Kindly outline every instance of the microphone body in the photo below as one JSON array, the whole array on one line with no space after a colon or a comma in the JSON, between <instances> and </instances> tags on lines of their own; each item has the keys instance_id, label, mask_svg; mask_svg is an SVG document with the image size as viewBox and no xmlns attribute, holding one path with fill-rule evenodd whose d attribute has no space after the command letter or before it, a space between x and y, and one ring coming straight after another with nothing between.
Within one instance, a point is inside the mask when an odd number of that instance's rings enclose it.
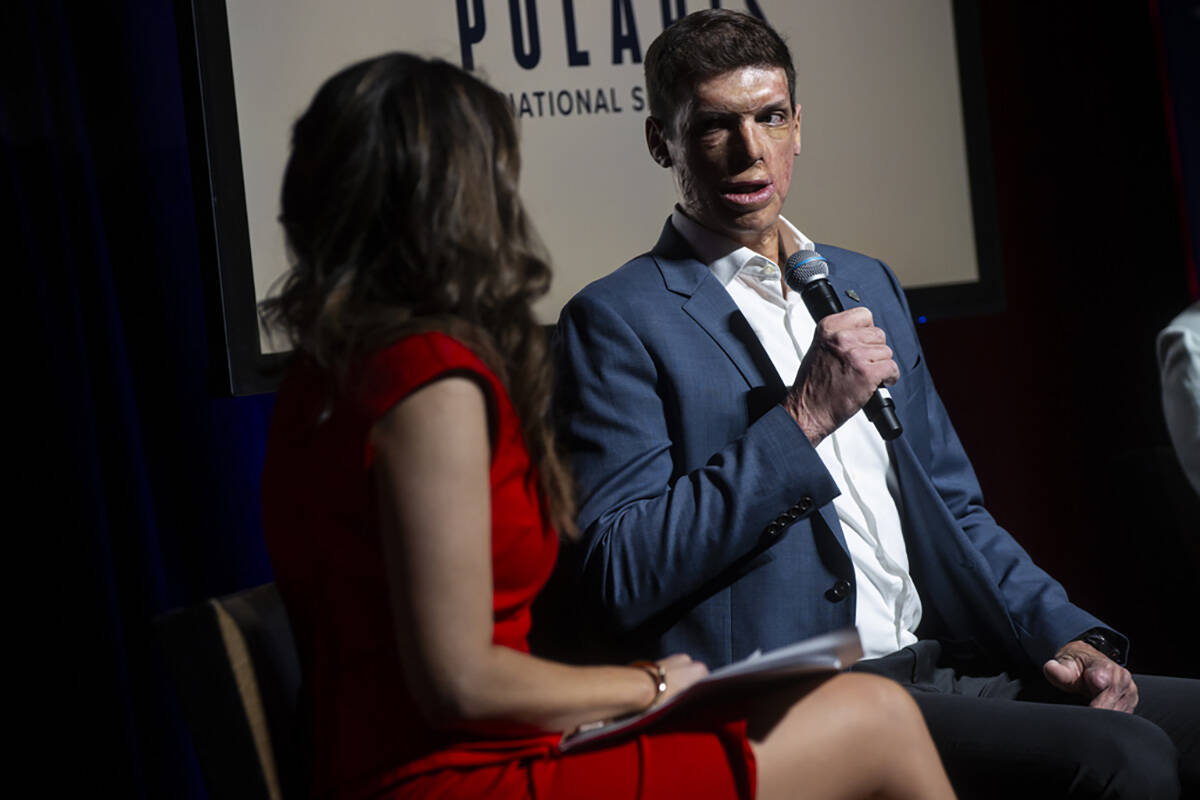
<instances>
[{"instance_id":1,"label":"microphone body","mask_svg":"<svg viewBox=\"0 0 1200 800\"><path fill-rule=\"evenodd\" d=\"M818 322L825 317L843 311L843 305L828 278L828 262L815 250L800 250L790 256L786 262L785 279L789 287L798 292L814 320ZM866 403L864 409L867 419L873 423L881 437L886 441L891 441L902 434L902 425L895 412L894 402L886 388L878 387Z\"/></svg>"}]
</instances>

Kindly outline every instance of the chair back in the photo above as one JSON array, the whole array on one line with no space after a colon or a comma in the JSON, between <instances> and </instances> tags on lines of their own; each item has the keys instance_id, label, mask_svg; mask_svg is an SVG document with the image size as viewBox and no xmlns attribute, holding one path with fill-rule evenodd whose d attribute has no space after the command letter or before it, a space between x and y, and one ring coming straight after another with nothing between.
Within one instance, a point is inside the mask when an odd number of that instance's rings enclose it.
<instances>
[{"instance_id":1,"label":"chair back","mask_svg":"<svg viewBox=\"0 0 1200 800\"><path fill-rule=\"evenodd\" d=\"M287 614L275 584L269 583L161 615L155 624L191 730L194 745L211 797L263 800L289 800L305 796L299 695L301 684L299 661Z\"/></svg>"}]
</instances>

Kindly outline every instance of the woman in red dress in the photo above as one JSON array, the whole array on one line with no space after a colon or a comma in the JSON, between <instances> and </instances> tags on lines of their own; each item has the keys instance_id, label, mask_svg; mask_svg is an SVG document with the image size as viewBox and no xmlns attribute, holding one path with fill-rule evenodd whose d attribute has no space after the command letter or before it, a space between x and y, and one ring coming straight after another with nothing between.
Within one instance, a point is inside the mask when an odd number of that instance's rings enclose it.
<instances>
[{"instance_id":1,"label":"woman in red dress","mask_svg":"<svg viewBox=\"0 0 1200 800\"><path fill-rule=\"evenodd\" d=\"M327 80L296 125L283 188L281 217L294 263L280 294L264 311L288 332L298 353L276 401L264 478L264 523L279 585L294 626L310 702L313 794L318 797L473 798L953 797L916 705L899 686L869 675L842 675L743 700L729 713L682 714L611 744L561 754L558 740L576 726L642 710L702 678L706 668L683 654L634 666L567 666L529 654L530 605L552 570L560 531L572 532L569 480L555 450L547 414L550 383L542 334L529 307L548 287L549 273L517 195L518 151L514 122L503 96L453 65L394 53L354 65Z\"/></svg>"}]
</instances>

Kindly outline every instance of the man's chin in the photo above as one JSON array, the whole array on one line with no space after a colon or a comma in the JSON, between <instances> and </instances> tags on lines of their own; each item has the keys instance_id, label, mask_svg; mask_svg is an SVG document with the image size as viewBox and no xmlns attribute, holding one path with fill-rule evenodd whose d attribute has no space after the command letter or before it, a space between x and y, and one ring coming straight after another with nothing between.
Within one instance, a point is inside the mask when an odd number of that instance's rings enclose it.
<instances>
[{"instance_id":1,"label":"man's chin","mask_svg":"<svg viewBox=\"0 0 1200 800\"><path fill-rule=\"evenodd\" d=\"M693 209L681 204L681 208L686 215L704 227L721 235L742 243L759 240L772 234L778 226L782 204L774 200L760 208L740 210L731 208L726 204L721 204L705 213L699 213Z\"/></svg>"},{"instance_id":2,"label":"man's chin","mask_svg":"<svg viewBox=\"0 0 1200 800\"><path fill-rule=\"evenodd\" d=\"M771 235L776 231L780 216L780 209L776 207L768 207L729 217L722 221L721 231L727 236L741 242L752 240L758 240Z\"/></svg>"}]
</instances>

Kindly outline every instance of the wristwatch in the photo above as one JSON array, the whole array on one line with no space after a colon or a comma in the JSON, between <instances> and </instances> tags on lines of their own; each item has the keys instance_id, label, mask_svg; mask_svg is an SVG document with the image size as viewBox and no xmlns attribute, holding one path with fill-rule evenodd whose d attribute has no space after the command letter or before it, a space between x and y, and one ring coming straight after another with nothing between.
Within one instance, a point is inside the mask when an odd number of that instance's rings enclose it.
<instances>
[{"instance_id":1,"label":"wristwatch","mask_svg":"<svg viewBox=\"0 0 1200 800\"><path fill-rule=\"evenodd\" d=\"M1122 648L1115 642L1112 634L1107 630L1100 628L1093 628L1077 637L1076 640L1084 642L1115 662L1120 663L1123 657Z\"/></svg>"}]
</instances>

